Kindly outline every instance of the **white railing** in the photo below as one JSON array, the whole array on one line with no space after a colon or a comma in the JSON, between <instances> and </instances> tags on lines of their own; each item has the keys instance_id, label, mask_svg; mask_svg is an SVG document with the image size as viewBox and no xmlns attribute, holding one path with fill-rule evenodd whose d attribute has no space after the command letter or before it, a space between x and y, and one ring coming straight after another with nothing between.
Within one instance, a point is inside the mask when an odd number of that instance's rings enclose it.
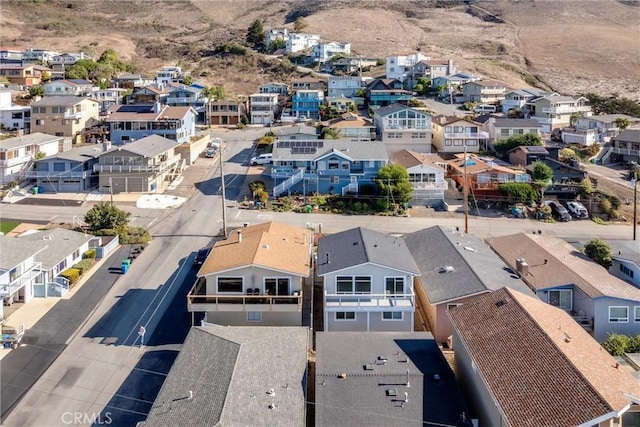
<instances>
[{"instance_id":1,"label":"white railing","mask_svg":"<svg viewBox=\"0 0 640 427\"><path fill-rule=\"evenodd\" d=\"M352 182L347 185L343 187L342 188L342 195L344 196L349 193L353 193L357 194L358 192L359 187L357 181L356 183L352 183Z\"/></svg>"},{"instance_id":2,"label":"white railing","mask_svg":"<svg viewBox=\"0 0 640 427\"><path fill-rule=\"evenodd\" d=\"M84 116L84 112L77 112L73 111L75 112L65 112L63 117L65 118L63 119L78 119L83 117Z\"/></svg>"},{"instance_id":3,"label":"white railing","mask_svg":"<svg viewBox=\"0 0 640 427\"><path fill-rule=\"evenodd\" d=\"M5 297L11 295L26 285L30 283L42 273L41 271L42 263L38 262L32 264L21 276L15 279L9 283L4 285L0 285L0 297Z\"/></svg>"},{"instance_id":4,"label":"white railing","mask_svg":"<svg viewBox=\"0 0 640 427\"><path fill-rule=\"evenodd\" d=\"M640 150L622 148L614 147L612 147L613 151L617 154L624 154L632 156L640 156Z\"/></svg>"},{"instance_id":5,"label":"white railing","mask_svg":"<svg viewBox=\"0 0 640 427\"><path fill-rule=\"evenodd\" d=\"M303 179L305 170L300 168L295 174L291 176L281 183L274 187L273 192L273 197L277 197L285 191L298 183Z\"/></svg>"},{"instance_id":6,"label":"white railing","mask_svg":"<svg viewBox=\"0 0 640 427\"><path fill-rule=\"evenodd\" d=\"M462 132L458 133L454 132L455 133L449 133L445 132L445 138L471 139L485 139L489 137L489 136L488 132L483 131L479 131L476 133L472 133Z\"/></svg>"},{"instance_id":7,"label":"white railing","mask_svg":"<svg viewBox=\"0 0 640 427\"><path fill-rule=\"evenodd\" d=\"M23 156L19 157L6 160L0 160L0 166L4 167L8 167L21 164L21 163L25 163L25 164L32 161L33 160L33 156Z\"/></svg>"},{"instance_id":8,"label":"white railing","mask_svg":"<svg viewBox=\"0 0 640 427\"><path fill-rule=\"evenodd\" d=\"M94 172L114 172L118 173L137 172L153 172L151 171L161 172L171 167L182 158L179 156L173 156L158 164L144 165L112 165L98 164L94 165Z\"/></svg>"},{"instance_id":9,"label":"white railing","mask_svg":"<svg viewBox=\"0 0 640 427\"><path fill-rule=\"evenodd\" d=\"M447 190L448 188L448 182L444 181L445 182L412 182L412 188L415 190Z\"/></svg>"},{"instance_id":10,"label":"white railing","mask_svg":"<svg viewBox=\"0 0 640 427\"><path fill-rule=\"evenodd\" d=\"M575 106L571 107L567 106L565 107L558 107L542 108L542 113L561 114L568 114L580 112L586 112L591 111L591 107L587 106Z\"/></svg>"},{"instance_id":11,"label":"white railing","mask_svg":"<svg viewBox=\"0 0 640 427\"><path fill-rule=\"evenodd\" d=\"M415 307L415 296L413 292L405 294L330 294L325 291L324 296L324 309L330 311L336 311L348 309L358 311L412 311Z\"/></svg>"}]
</instances>

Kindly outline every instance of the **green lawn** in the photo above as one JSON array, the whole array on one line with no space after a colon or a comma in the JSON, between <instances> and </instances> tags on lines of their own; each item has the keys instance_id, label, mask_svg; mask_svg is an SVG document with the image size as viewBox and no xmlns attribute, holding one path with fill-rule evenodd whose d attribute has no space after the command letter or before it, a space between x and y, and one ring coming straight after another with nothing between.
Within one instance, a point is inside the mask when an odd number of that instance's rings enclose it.
<instances>
[{"instance_id":1,"label":"green lawn","mask_svg":"<svg viewBox=\"0 0 640 427\"><path fill-rule=\"evenodd\" d=\"M20 224L19 222L9 221L4 221L0 222L0 232L1 232L6 235L9 232L15 228Z\"/></svg>"}]
</instances>

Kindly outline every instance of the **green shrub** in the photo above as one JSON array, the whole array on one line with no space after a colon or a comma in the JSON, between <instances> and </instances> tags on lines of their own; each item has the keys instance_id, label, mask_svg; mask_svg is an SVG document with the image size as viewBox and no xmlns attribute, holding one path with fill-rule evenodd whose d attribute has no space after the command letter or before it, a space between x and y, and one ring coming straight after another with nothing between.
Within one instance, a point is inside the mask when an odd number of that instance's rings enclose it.
<instances>
[{"instance_id":1,"label":"green shrub","mask_svg":"<svg viewBox=\"0 0 640 427\"><path fill-rule=\"evenodd\" d=\"M77 282L80 276L80 270L79 270L75 268L70 268L64 271L59 275L69 280L70 284L73 285Z\"/></svg>"},{"instance_id":2,"label":"green shrub","mask_svg":"<svg viewBox=\"0 0 640 427\"><path fill-rule=\"evenodd\" d=\"M609 199L611 203L612 209L618 210L621 205L621 201L619 197L615 196L610 196Z\"/></svg>"},{"instance_id":3,"label":"green shrub","mask_svg":"<svg viewBox=\"0 0 640 427\"><path fill-rule=\"evenodd\" d=\"M94 231L93 234L99 236L114 236L118 234L118 231L115 229L101 229Z\"/></svg>"},{"instance_id":4,"label":"green shrub","mask_svg":"<svg viewBox=\"0 0 640 427\"><path fill-rule=\"evenodd\" d=\"M362 204L360 202L356 202L351 205L351 210L353 210L355 212L360 212L362 209Z\"/></svg>"},{"instance_id":5,"label":"green shrub","mask_svg":"<svg viewBox=\"0 0 640 427\"><path fill-rule=\"evenodd\" d=\"M326 205L327 201L325 196L316 196L315 199L315 201L318 206L322 206Z\"/></svg>"},{"instance_id":6,"label":"green shrub","mask_svg":"<svg viewBox=\"0 0 640 427\"><path fill-rule=\"evenodd\" d=\"M608 213L610 212L612 208L612 204L609 199L604 198L600 203L600 208L603 213Z\"/></svg>"},{"instance_id":7,"label":"green shrub","mask_svg":"<svg viewBox=\"0 0 640 427\"><path fill-rule=\"evenodd\" d=\"M119 233L120 237L120 243L125 244L144 244L148 243L152 239L148 231L142 227L127 227Z\"/></svg>"},{"instance_id":8,"label":"green shrub","mask_svg":"<svg viewBox=\"0 0 640 427\"><path fill-rule=\"evenodd\" d=\"M640 334L630 339L630 341L627 350L628 353L640 353Z\"/></svg>"},{"instance_id":9,"label":"green shrub","mask_svg":"<svg viewBox=\"0 0 640 427\"><path fill-rule=\"evenodd\" d=\"M96 250L94 249L89 249L83 253L83 259L95 259L96 257Z\"/></svg>"},{"instance_id":10,"label":"green shrub","mask_svg":"<svg viewBox=\"0 0 640 427\"><path fill-rule=\"evenodd\" d=\"M93 264L95 260L87 258L82 260L75 264L72 268L78 270L80 275L84 274Z\"/></svg>"},{"instance_id":11,"label":"green shrub","mask_svg":"<svg viewBox=\"0 0 640 427\"><path fill-rule=\"evenodd\" d=\"M601 344L603 348L609 352L613 356L620 356L626 353L636 352L640 350L640 335L633 337L625 335L612 333L609 336L607 340Z\"/></svg>"}]
</instances>

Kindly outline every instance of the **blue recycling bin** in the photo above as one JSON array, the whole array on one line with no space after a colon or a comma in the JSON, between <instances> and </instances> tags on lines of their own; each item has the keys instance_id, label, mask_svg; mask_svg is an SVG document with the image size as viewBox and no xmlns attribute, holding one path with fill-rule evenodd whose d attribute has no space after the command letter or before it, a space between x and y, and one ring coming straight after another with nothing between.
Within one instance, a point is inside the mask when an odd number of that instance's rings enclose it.
<instances>
[{"instance_id":1,"label":"blue recycling bin","mask_svg":"<svg viewBox=\"0 0 640 427\"><path fill-rule=\"evenodd\" d=\"M123 259L121 265L121 270L122 274L126 274L130 266L130 260L128 259Z\"/></svg>"}]
</instances>

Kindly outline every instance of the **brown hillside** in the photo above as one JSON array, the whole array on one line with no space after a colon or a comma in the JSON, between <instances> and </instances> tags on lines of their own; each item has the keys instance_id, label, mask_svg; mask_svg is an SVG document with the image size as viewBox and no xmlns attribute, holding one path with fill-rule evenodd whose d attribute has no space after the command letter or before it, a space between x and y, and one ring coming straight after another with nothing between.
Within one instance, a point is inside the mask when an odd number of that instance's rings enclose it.
<instances>
[{"instance_id":1,"label":"brown hillside","mask_svg":"<svg viewBox=\"0 0 640 427\"><path fill-rule=\"evenodd\" d=\"M473 0L469 6L458 0L327 0L323 1L283 0L268 0L78 1L43 1L3 0L0 4L0 21L3 47L23 49L29 47L73 51L89 46L97 55L111 46L124 58L137 64L140 70L152 72L160 66L182 61L195 73L201 74L206 84L223 84L229 93L250 93L275 68L265 59L250 57L239 60L217 59L200 64L202 53L222 43L243 42L247 28L254 19L262 19L266 28L285 26L291 28L296 17L303 16L309 25L305 31L318 33L326 40L349 41L357 53L381 57L395 53L409 53L418 50L434 58L452 58L462 69L505 81L515 88L532 84L565 93L595 92L604 95L618 93L637 99L640 77L640 4L633 1L591 0ZM265 76L261 77L260 68L265 69Z\"/></svg>"}]
</instances>

